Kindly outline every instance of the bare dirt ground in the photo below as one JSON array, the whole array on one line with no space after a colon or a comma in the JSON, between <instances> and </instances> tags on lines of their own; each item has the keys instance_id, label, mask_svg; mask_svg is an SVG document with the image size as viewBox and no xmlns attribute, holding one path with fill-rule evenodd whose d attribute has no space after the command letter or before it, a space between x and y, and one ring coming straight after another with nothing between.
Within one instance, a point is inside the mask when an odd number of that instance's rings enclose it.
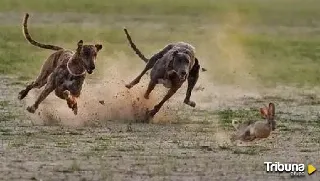
<instances>
[{"instance_id":1,"label":"bare dirt ground","mask_svg":"<svg viewBox=\"0 0 320 181\"><path fill-rule=\"evenodd\" d=\"M77 180L177 180L189 181L194 180L299 180L302 178L292 178L286 173L266 173L263 161L309 163L320 169L320 104L319 89L315 88L298 89L293 87L278 87L269 91L256 85L251 88L240 89L241 86L232 86L208 84L205 78L200 77L198 91L192 94L198 106L194 109L182 104L184 91L180 90L163 108L152 124L143 124L136 121L147 108L151 108L161 97L162 91L157 88L148 102L141 97L147 82L141 82L139 86L129 91L124 88L124 81L128 81L128 77L119 79L117 75L106 80L87 80L88 85L84 86L84 93L79 101L80 115L75 118L64 102L51 95L39 108L39 114L31 115L25 112L26 106L32 103L38 91L33 91L25 101L19 102L16 95L25 84L12 77L0 76L0 180ZM257 141L250 144L231 143L228 138L233 131L229 119L241 119L252 118L258 108L272 101L276 106L277 128L268 139ZM55 15L35 14L34 22L40 24L56 24L65 23L62 17L71 16L75 23L87 23L94 26L115 23L114 17L107 18L103 16L98 19L85 13L81 16L69 14ZM248 71L242 67L247 58L242 54L243 50L236 46L222 33L220 34L221 47L226 47L240 63L236 64L230 60L230 64L243 72ZM4 24L20 24L22 14L14 13L0 13L0 21ZM311 176L304 176L304 180L319 180L320 173L317 172ZM300 27L288 29L294 31L302 31ZM221 55L224 61L228 61L227 55ZM120 53L118 58L129 59ZM105 105L98 104L100 100L105 100ZM261 27L258 31L266 31L265 27ZM123 23L127 17L120 17ZM112 26L123 27L121 23ZM283 26L281 31L289 32ZM154 19L150 17L150 23L154 23ZM251 83L244 82L249 88ZM165 26L161 24L153 27ZM148 23L143 24L147 27Z\"/></svg>"},{"instance_id":2,"label":"bare dirt ground","mask_svg":"<svg viewBox=\"0 0 320 181\"><path fill-rule=\"evenodd\" d=\"M1 76L0 101L0 134L1 138L0 151L0 180L170 180L301 180L301 178L292 178L286 173L266 173L263 161L310 163L320 168L320 131L319 115L320 105L320 99L317 94L319 90L313 89L307 91L284 87L269 91L251 93L234 87L211 85L205 85L205 90L193 93L199 107L193 109L183 105L181 95L173 99L164 110L162 114L168 116L159 116L153 124L144 124L134 121L133 111L123 107L129 97L121 98L113 98L122 104L111 105L117 101L107 101L111 97L99 96L107 102L105 106L89 103L90 110L97 109L99 115L95 117L86 115L76 124L68 124L78 120L73 117L41 117L44 123L32 118L24 110L27 103L18 102L16 97L19 89L24 85L12 78ZM276 104L277 128L268 139L257 141L249 145L237 144L229 142L229 136L233 131L231 127L222 123L219 116L224 111L231 114L235 111L248 110L257 108L272 101ZM48 112L61 109L69 111L63 115L73 114L62 103L58 103L62 108L49 106L51 100L44 103L45 110L40 110L42 115L47 115ZM319 180L319 172L310 176L305 176L303 180ZM155 96L152 102L142 104L150 108L154 101L159 99ZM119 109L117 114L107 114L112 108ZM82 103L82 111L84 111L86 103ZM114 96L117 92L111 92L109 96ZM199 86L204 85L200 80ZM128 116L121 117L122 113Z\"/></svg>"}]
</instances>

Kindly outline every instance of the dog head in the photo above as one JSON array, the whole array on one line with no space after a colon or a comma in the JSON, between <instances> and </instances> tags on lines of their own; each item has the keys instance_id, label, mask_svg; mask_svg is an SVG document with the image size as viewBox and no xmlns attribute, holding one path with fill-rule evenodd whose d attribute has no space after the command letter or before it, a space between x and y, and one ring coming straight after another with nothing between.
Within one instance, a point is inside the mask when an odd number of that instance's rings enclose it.
<instances>
[{"instance_id":1,"label":"dog head","mask_svg":"<svg viewBox=\"0 0 320 181\"><path fill-rule=\"evenodd\" d=\"M78 46L77 51L76 53L87 73L92 74L94 69L95 69L95 62L97 55L98 52L102 49L102 45L101 44L89 45L83 45L83 41L81 40L80 40L77 45Z\"/></svg>"},{"instance_id":2,"label":"dog head","mask_svg":"<svg viewBox=\"0 0 320 181\"><path fill-rule=\"evenodd\" d=\"M173 70L177 73L178 76L181 81L185 81L189 73L190 69L191 57L186 53L175 50L172 55L173 59L172 62L172 66Z\"/></svg>"}]
</instances>

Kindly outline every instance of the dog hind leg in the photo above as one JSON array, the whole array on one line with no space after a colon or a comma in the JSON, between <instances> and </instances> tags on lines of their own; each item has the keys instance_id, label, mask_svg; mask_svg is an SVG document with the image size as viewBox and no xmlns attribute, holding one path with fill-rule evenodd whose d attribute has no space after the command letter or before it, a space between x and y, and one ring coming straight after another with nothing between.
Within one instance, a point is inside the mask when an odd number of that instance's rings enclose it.
<instances>
[{"instance_id":1,"label":"dog hind leg","mask_svg":"<svg viewBox=\"0 0 320 181\"><path fill-rule=\"evenodd\" d=\"M18 99L21 100L25 98L30 90L34 88L37 84L35 82L31 82L33 83L28 84L25 89L21 90L18 95Z\"/></svg>"},{"instance_id":2,"label":"dog hind leg","mask_svg":"<svg viewBox=\"0 0 320 181\"><path fill-rule=\"evenodd\" d=\"M21 100L25 98L31 89L32 90L34 88L40 88L42 87L47 83L47 79L51 72L47 71L46 71L42 69L40 73L40 74L35 81L27 85L25 89L21 90L18 95L18 99Z\"/></svg>"},{"instance_id":3,"label":"dog hind leg","mask_svg":"<svg viewBox=\"0 0 320 181\"><path fill-rule=\"evenodd\" d=\"M198 59L195 59L195 63L190 72L188 78L188 86L185 99L184 98L184 103L192 107L195 107L196 105L196 103L195 102L190 100L191 95L192 91L198 80L200 67Z\"/></svg>"},{"instance_id":4,"label":"dog hind leg","mask_svg":"<svg viewBox=\"0 0 320 181\"><path fill-rule=\"evenodd\" d=\"M135 85L139 83L143 75L154 66L157 61L158 60L164 56L173 46L174 45L170 44L168 45L162 50L154 55L150 58L142 72L131 82L130 83L125 85L128 89L132 88Z\"/></svg>"},{"instance_id":5,"label":"dog hind leg","mask_svg":"<svg viewBox=\"0 0 320 181\"><path fill-rule=\"evenodd\" d=\"M44 89L38 97L34 104L32 106L28 106L27 109L30 113L34 113L37 109L40 103L54 90L54 80L50 78L52 77L50 75L49 80Z\"/></svg>"},{"instance_id":6,"label":"dog hind leg","mask_svg":"<svg viewBox=\"0 0 320 181\"><path fill-rule=\"evenodd\" d=\"M150 80L148 87L144 95L145 100L146 99L149 99L149 96L152 91L155 87L156 86L156 82L154 80Z\"/></svg>"}]
</instances>

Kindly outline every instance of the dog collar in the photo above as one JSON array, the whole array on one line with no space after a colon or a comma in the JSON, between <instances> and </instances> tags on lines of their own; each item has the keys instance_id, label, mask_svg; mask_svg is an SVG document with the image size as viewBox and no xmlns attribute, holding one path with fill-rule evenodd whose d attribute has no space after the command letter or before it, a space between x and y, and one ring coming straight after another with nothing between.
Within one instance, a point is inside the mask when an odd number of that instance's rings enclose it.
<instances>
[{"instance_id":1,"label":"dog collar","mask_svg":"<svg viewBox=\"0 0 320 181\"><path fill-rule=\"evenodd\" d=\"M67 63L67 69L70 74L74 76L80 76L85 75L86 72L85 71L79 74L77 74L73 73L69 67L69 61L73 58L71 57L70 57Z\"/></svg>"}]
</instances>

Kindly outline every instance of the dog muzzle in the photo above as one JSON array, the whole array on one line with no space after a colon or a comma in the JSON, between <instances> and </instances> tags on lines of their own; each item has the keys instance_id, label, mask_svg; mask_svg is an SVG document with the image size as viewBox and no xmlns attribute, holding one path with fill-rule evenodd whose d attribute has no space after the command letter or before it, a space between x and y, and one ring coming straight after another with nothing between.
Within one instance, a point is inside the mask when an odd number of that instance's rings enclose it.
<instances>
[{"instance_id":1,"label":"dog muzzle","mask_svg":"<svg viewBox=\"0 0 320 181\"><path fill-rule=\"evenodd\" d=\"M88 75L89 74L92 74L93 72L93 70L89 69L91 70L87 70Z\"/></svg>"}]
</instances>

